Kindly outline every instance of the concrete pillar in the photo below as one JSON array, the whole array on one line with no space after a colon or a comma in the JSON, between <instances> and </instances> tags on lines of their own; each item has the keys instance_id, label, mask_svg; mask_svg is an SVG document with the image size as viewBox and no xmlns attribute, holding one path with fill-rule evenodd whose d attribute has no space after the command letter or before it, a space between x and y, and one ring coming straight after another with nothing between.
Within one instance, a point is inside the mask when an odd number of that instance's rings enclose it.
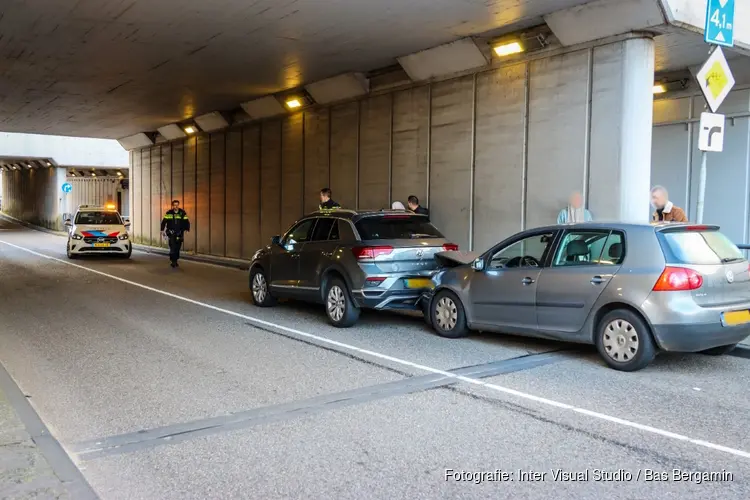
<instances>
[{"instance_id":1,"label":"concrete pillar","mask_svg":"<svg viewBox=\"0 0 750 500\"><path fill-rule=\"evenodd\" d=\"M592 56L590 143L588 187L588 205L597 219L612 219L630 221L648 221L650 216L648 207L651 172L651 151L653 111L654 45L652 38L646 36L627 39L623 41L594 48Z\"/></svg>"}]
</instances>

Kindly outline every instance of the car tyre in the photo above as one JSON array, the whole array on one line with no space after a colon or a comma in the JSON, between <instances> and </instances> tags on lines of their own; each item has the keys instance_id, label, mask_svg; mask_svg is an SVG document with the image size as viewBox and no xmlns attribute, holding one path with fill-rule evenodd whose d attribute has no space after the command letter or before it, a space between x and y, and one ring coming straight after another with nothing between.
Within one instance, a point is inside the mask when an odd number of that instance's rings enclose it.
<instances>
[{"instance_id":1,"label":"car tyre","mask_svg":"<svg viewBox=\"0 0 750 500\"><path fill-rule=\"evenodd\" d=\"M431 325L438 335L442 337L454 339L464 337L468 335L469 331L466 320L465 310L459 298L452 292L446 290L438 292L429 305L429 316Z\"/></svg>"},{"instance_id":2,"label":"car tyre","mask_svg":"<svg viewBox=\"0 0 750 500\"><path fill-rule=\"evenodd\" d=\"M70 245L69 241L66 248L66 250L67 258L72 260L77 258L77 255L71 252Z\"/></svg>"},{"instance_id":3,"label":"car tyre","mask_svg":"<svg viewBox=\"0 0 750 500\"><path fill-rule=\"evenodd\" d=\"M647 366L655 357L657 353L656 347L649 327L641 317L632 311L625 309L617 309L606 314L598 323L596 335L596 346L600 354L609 367L619 371L630 372L637 371Z\"/></svg>"},{"instance_id":4,"label":"car tyre","mask_svg":"<svg viewBox=\"0 0 750 500\"><path fill-rule=\"evenodd\" d=\"M699 352L702 354L714 356L719 356L727 354L734 350L738 344L729 344L731 345L720 346L704 350Z\"/></svg>"},{"instance_id":5,"label":"car tyre","mask_svg":"<svg viewBox=\"0 0 750 500\"><path fill-rule=\"evenodd\" d=\"M361 310L354 302L347 286L341 278L332 278L327 285L325 295L325 302L326 314L331 325L340 328L347 328L353 326L357 321L360 315Z\"/></svg>"},{"instance_id":6,"label":"car tyre","mask_svg":"<svg viewBox=\"0 0 750 500\"><path fill-rule=\"evenodd\" d=\"M131 258L132 254L132 244L129 248L128 252L124 255L121 255L121 259L122 258L126 260Z\"/></svg>"},{"instance_id":7,"label":"car tyre","mask_svg":"<svg viewBox=\"0 0 750 500\"><path fill-rule=\"evenodd\" d=\"M250 275L250 288L253 304L259 307L270 307L276 305L276 299L271 295L268 280L263 269L256 266L252 271Z\"/></svg>"}]
</instances>

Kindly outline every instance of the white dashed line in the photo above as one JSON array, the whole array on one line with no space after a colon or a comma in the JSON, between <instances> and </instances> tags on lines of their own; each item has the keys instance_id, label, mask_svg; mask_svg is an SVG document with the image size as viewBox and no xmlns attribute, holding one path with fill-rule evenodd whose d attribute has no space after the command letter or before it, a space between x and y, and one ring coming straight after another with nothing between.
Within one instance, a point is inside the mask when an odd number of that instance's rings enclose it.
<instances>
[{"instance_id":1,"label":"white dashed line","mask_svg":"<svg viewBox=\"0 0 750 500\"><path fill-rule=\"evenodd\" d=\"M175 294L57 258L1 240L0 243L39 257L67 265L166 296L245 320L260 326L274 328L304 338L310 339L351 352L365 355L423 371L448 377L476 386L481 386L491 390L557 408L638 430L745 458L750 458L750 452L721 445L620 418L516 390L469 377L459 375L378 352L358 347L243 314Z\"/></svg>"}]
</instances>

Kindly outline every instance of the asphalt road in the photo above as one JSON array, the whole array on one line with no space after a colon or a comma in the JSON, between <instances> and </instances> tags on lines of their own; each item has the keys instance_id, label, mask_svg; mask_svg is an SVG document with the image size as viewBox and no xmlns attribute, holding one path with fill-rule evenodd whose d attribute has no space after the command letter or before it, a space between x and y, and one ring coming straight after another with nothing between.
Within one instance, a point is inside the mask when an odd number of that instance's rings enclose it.
<instances>
[{"instance_id":1,"label":"asphalt road","mask_svg":"<svg viewBox=\"0 0 750 500\"><path fill-rule=\"evenodd\" d=\"M63 238L26 229L0 219L0 361L99 497L106 499L353 498L589 498L634 499L657 498L750 498L750 359L737 356L661 355L648 369L627 375L607 369L591 348L498 335L480 335L453 341L434 336L420 318L394 314L365 313L356 327L342 331L328 326L321 308L289 302L263 311L250 305L246 272L183 260L180 269L170 269L166 257L134 252L133 260L66 260Z\"/></svg>"}]
</instances>

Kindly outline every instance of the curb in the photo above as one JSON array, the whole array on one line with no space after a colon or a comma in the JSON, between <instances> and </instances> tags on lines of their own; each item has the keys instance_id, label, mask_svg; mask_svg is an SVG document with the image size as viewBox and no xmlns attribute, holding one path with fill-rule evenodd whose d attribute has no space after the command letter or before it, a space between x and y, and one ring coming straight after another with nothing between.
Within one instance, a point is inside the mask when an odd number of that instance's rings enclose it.
<instances>
[{"instance_id":1,"label":"curb","mask_svg":"<svg viewBox=\"0 0 750 500\"><path fill-rule=\"evenodd\" d=\"M180 258L186 260L199 262L237 269L244 270L248 270L250 265L249 261L211 256L199 254L185 253L181 253ZM0 212L0 217L19 224L30 229L58 236L67 237L67 232L53 230L26 222ZM167 256L169 255L168 249L133 243L132 244L134 250L145 253L156 254Z\"/></svg>"},{"instance_id":2,"label":"curb","mask_svg":"<svg viewBox=\"0 0 750 500\"><path fill-rule=\"evenodd\" d=\"M186 253L180 253L180 259L205 263L243 270L248 270L250 265L249 261L227 258L217 257L200 254ZM161 247L156 247L133 243L133 249L145 253L155 254L167 256L169 255L169 250Z\"/></svg>"}]
</instances>

